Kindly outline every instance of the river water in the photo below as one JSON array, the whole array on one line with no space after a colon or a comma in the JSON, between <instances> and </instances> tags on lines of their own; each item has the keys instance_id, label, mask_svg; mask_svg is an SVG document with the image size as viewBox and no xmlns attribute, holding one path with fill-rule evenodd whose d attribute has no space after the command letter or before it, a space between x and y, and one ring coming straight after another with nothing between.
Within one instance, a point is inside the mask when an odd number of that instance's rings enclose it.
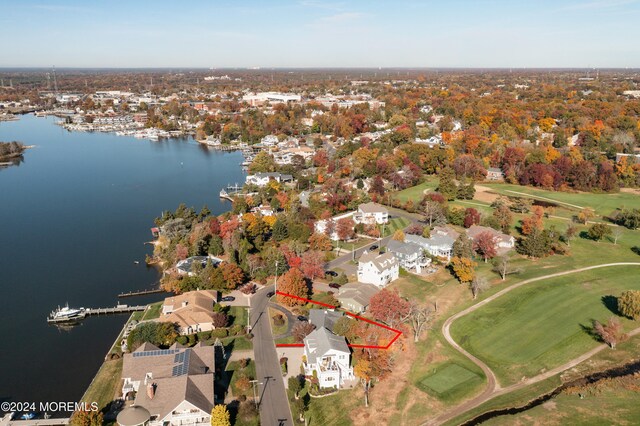
<instances>
[{"instance_id":1,"label":"river water","mask_svg":"<svg viewBox=\"0 0 640 426\"><path fill-rule=\"evenodd\" d=\"M35 147L26 151L20 165L0 169L0 286L2 305L0 309L0 401L46 402L51 401L77 401L82 396L128 316L120 315L86 318L81 325L66 332L47 324L45 318L52 309L67 302L73 307L100 307L115 306L119 292L148 288L160 278L157 270L144 266L144 257L152 249L143 243L151 240L150 228L155 217L183 202L198 209L205 203L216 215L225 211L231 206L217 197L220 189L229 183L244 182L244 174L240 167L241 153L218 153L185 138L157 142L102 133L71 133L54 124L59 118L38 118L28 114L17 121L0 123L0 141L16 140ZM162 297L154 297L125 299L125 303L151 302Z\"/></svg>"}]
</instances>

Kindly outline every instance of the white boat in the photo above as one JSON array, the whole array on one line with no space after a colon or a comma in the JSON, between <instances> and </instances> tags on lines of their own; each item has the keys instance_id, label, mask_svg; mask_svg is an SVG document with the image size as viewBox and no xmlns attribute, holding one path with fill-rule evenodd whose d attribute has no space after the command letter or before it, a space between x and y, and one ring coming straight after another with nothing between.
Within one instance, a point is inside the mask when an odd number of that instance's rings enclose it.
<instances>
[{"instance_id":1,"label":"white boat","mask_svg":"<svg viewBox=\"0 0 640 426\"><path fill-rule=\"evenodd\" d=\"M84 318L86 314L84 308L69 308L68 304L61 308L59 306L56 310L51 312L47 319L47 322L51 323L72 321Z\"/></svg>"}]
</instances>

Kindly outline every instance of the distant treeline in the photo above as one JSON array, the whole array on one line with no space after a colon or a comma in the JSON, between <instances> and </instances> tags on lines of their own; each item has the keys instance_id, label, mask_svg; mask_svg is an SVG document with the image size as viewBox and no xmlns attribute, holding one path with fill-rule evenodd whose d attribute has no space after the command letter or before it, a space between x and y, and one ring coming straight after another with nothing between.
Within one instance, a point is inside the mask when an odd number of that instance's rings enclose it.
<instances>
[{"instance_id":1,"label":"distant treeline","mask_svg":"<svg viewBox=\"0 0 640 426\"><path fill-rule=\"evenodd\" d=\"M0 142L0 159L6 159L16 157L22 154L26 148L22 143L14 141L10 142Z\"/></svg>"}]
</instances>

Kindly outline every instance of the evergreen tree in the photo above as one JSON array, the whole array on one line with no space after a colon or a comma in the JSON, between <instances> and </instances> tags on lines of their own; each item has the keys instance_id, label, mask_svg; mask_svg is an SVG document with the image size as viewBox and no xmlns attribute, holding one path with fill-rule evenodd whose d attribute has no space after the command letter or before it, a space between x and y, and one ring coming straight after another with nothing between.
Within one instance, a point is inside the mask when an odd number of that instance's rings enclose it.
<instances>
[{"instance_id":1,"label":"evergreen tree","mask_svg":"<svg viewBox=\"0 0 640 426\"><path fill-rule=\"evenodd\" d=\"M279 242L285 240L289 235L288 229L284 221L278 218L274 224L272 230L272 237L274 240Z\"/></svg>"},{"instance_id":2,"label":"evergreen tree","mask_svg":"<svg viewBox=\"0 0 640 426\"><path fill-rule=\"evenodd\" d=\"M439 181L438 192L444 196L448 201L454 201L458 193L458 188L455 182L455 172L450 168L446 167L440 171L439 177Z\"/></svg>"}]
</instances>

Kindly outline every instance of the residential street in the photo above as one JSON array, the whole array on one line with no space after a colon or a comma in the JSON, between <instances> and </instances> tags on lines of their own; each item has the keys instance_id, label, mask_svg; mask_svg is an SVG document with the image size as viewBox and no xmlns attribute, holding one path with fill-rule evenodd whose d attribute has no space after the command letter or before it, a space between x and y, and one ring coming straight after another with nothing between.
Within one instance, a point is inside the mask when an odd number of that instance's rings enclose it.
<instances>
[{"instance_id":1,"label":"residential street","mask_svg":"<svg viewBox=\"0 0 640 426\"><path fill-rule=\"evenodd\" d=\"M269 322L267 293L275 290L273 285L261 289L251 299L250 321L252 326L254 352L256 367L256 378L259 383L257 389L260 400L260 420L262 425L270 426L293 425L292 416L290 410L277 354Z\"/></svg>"}]
</instances>

